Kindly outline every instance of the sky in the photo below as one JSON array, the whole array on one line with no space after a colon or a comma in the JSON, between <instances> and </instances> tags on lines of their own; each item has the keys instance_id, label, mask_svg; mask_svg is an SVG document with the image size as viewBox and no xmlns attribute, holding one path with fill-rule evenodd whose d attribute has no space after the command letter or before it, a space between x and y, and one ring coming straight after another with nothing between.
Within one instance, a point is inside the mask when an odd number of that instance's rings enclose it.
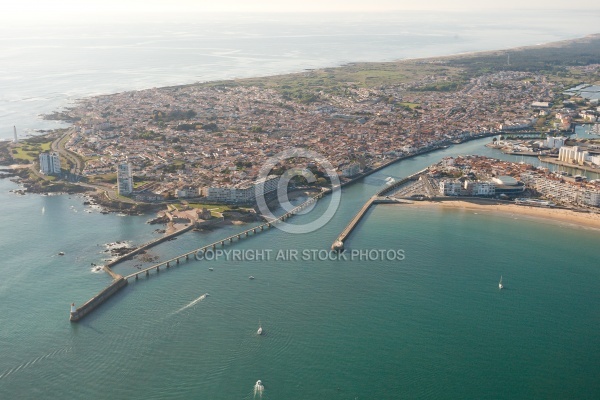
<instances>
[{"instance_id":1,"label":"sky","mask_svg":"<svg viewBox=\"0 0 600 400\"><path fill-rule=\"evenodd\" d=\"M183 13L187 14L217 12L256 12L260 13L271 12L376 12L410 10L484 11L495 9L511 10L528 9L559 9L600 11L600 2L587 0L506 0L490 2L477 0L311 0L137 0L10 0L3 7L0 17L4 20L20 21L25 20L63 20L75 17L92 19L101 16L128 16L134 18L139 15L156 14L174 14Z\"/></svg>"}]
</instances>

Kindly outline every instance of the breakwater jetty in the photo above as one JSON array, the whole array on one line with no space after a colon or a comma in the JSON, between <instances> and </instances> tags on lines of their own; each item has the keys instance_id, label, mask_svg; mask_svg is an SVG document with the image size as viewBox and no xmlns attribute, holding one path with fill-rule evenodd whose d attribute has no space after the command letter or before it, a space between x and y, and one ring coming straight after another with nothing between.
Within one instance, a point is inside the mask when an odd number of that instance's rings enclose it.
<instances>
[{"instance_id":1,"label":"breakwater jetty","mask_svg":"<svg viewBox=\"0 0 600 400\"><path fill-rule=\"evenodd\" d=\"M428 170L424 169L401 180L400 180L387 185L381 189L365 203L334 242L331 247L332 250L337 251L342 251L344 248L344 243L347 238L355 229L372 205L384 203L397 203L402 201L386 197L386 195L401 186L411 181L417 180L417 179Z\"/></svg>"},{"instance_id":2,"label":"breakwater jetty","mask_svg":"<svg viewBox=\"0 0 600 400\"><path fill-rule=\"evenodd\" d=\"M128 281L121 276L113 281L109 286L104 289L81 306L75 309L74 303L71 307L70 318L70 322L77 322L90 313L107 300L121 289L127 285Z\"/></svg>"},{"instance_id":3,"label":"breakwater jetty","mask_svg":"<svg viewBox=\"0 0 600 400\"><path fill-rule=\"evenodd\" d=\"M166 241L173 239L173 238L191 230L196 226L192 222L190 225L170 234L161 237L153 241L147 243L126 254L115 259L109 262L104 266L104 270L110 274L109 270L116 265L126 260L131 259L136 255L148 249Z\"/></svg>"},{"instance_id":4,"label":"breakwater jetty","mask_svg":"<svg viewBox=\"0 0 600 400\"><path fill-rule=\"evenodd\" d=\"M273 227L277 224L286 220L317 201L331 191L323 191L312 197L303 203L284 214L276 218L254 227L178 256L125 276L120 275L112 271L111 267L124 260L133 257L141 251L170 239L175 235L184 233L193 227L188 227L149 243L105 265L104 269L113 279L110 285L104 289L77 309L73 303L71 307L70 322L77 322L97 308L124 287L128 285L129 280L133 279L137 280L141 276L149 277L151 272L159 273L161 268L169 269L178 265L183 261L189 261L191 258L196 259L196 254L202 254L215 249L258 234Z\"/></svg>"}]
</instances>

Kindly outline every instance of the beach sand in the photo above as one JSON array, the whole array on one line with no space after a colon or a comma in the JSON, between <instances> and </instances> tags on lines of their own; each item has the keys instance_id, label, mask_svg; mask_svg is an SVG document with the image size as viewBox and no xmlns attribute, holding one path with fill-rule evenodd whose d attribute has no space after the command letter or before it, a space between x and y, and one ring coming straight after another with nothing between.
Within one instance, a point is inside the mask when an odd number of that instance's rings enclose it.
<instances>
[{"instance_id":1,"label":"beach sand","mask_svg":"<svg viewBox=\"0 0 600 400\"><path fill-rule=\"evenodd\" d=\"M467 200L432 201L415 202L407 206L418 208L435 208L440 207L449 209L466 210L484 214L485 213L492 213L505 215L508 217L525 217L543 223L548 223L581 227L596 229L600 231L600 213L586 213L563 209L535 207L510 204L482 199L472 200L472 199Z\"/></svg>"}]
</instances>

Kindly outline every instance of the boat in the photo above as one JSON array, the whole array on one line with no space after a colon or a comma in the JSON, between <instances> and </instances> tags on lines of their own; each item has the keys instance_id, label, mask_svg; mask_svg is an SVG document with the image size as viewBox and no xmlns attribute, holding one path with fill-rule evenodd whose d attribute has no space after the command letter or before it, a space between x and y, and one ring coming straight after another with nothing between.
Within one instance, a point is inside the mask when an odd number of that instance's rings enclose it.
<instances>
[{"instance_id":1,"label":"boat","mask_svg":"<svg viewBox=\"0 0 600 400\"><path fill-rule=\"evenodd\" d=\"M502 290L504 287L502 283L502 275L501 277L498 285L500 290Z\"/></svg>"},{"instance_id":2,"label":"boat","mask_svg":"<svg viewBox=\"0 0 600 400\"><path fill-rule=\"evenodd\" d=\"M261 399L264 389L264 387L261 380L259 380L255 383L254 390L254 397L256 398L257 394Z\"/></svg>"},{"instance_id":3,"label":"boat","mask_svg":"<svg viewBox=\"0 0 600 400\"><path fill-rule=\"evenodd\" d=\"M257 331L257 335L262 335L263 333L263 329L261 324L259 320L259 327Z\"/></svg>"},{"instance_id":4,"label":"boat","mask_svg":"<svg viewBox=\"0 0 600 400\"><path fill-rule=\"evenodd\" d=\"M251 280L252 280L256 279L252 276L249 276L250 281Z\"/></svg>"},{"instance_id":5,"label":"boat","mask_svg":"<svg viewBox=\"0 0 600 400\"><path fill-rule=\"evenodd\" d=\"M209 271L213 271L214 269L215 268L211 267L210 266Z\"/></svg>"},{"instance_id":6,"label":"boat","mask_svg":"<svg viewBox=\"0 0 600 400\"><path fill-rule=\"evenodd\" d=\"M61 251L61 252L58 253L59 256L64 256L65 254L65 253Z\"/></svg>"}]
</instances>

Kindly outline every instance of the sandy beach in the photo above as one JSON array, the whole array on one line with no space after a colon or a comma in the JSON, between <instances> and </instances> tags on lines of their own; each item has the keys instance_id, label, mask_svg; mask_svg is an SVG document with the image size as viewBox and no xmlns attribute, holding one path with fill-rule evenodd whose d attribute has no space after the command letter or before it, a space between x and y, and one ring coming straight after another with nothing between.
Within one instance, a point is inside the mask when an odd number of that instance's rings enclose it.
<instances>
[{"instance_id":1,"label":"sandy beach","mask_svg":"<svg viewBox=\"0 0 600 400\"><path fill-rule=\"evenodd\" d=\"M466 200L430 201L417 202L409 205L407 207L424 208L432 208L441 207L449 209L466 210L481 213L493 213L506 215L508 217L523 217L543 223L548 223L581 227L596 229L600 231L600 213L584 213L571 210L552 208L546 208L526 206L504 203L482 199L470 199Z\"/></svg>"}]
</instances>

